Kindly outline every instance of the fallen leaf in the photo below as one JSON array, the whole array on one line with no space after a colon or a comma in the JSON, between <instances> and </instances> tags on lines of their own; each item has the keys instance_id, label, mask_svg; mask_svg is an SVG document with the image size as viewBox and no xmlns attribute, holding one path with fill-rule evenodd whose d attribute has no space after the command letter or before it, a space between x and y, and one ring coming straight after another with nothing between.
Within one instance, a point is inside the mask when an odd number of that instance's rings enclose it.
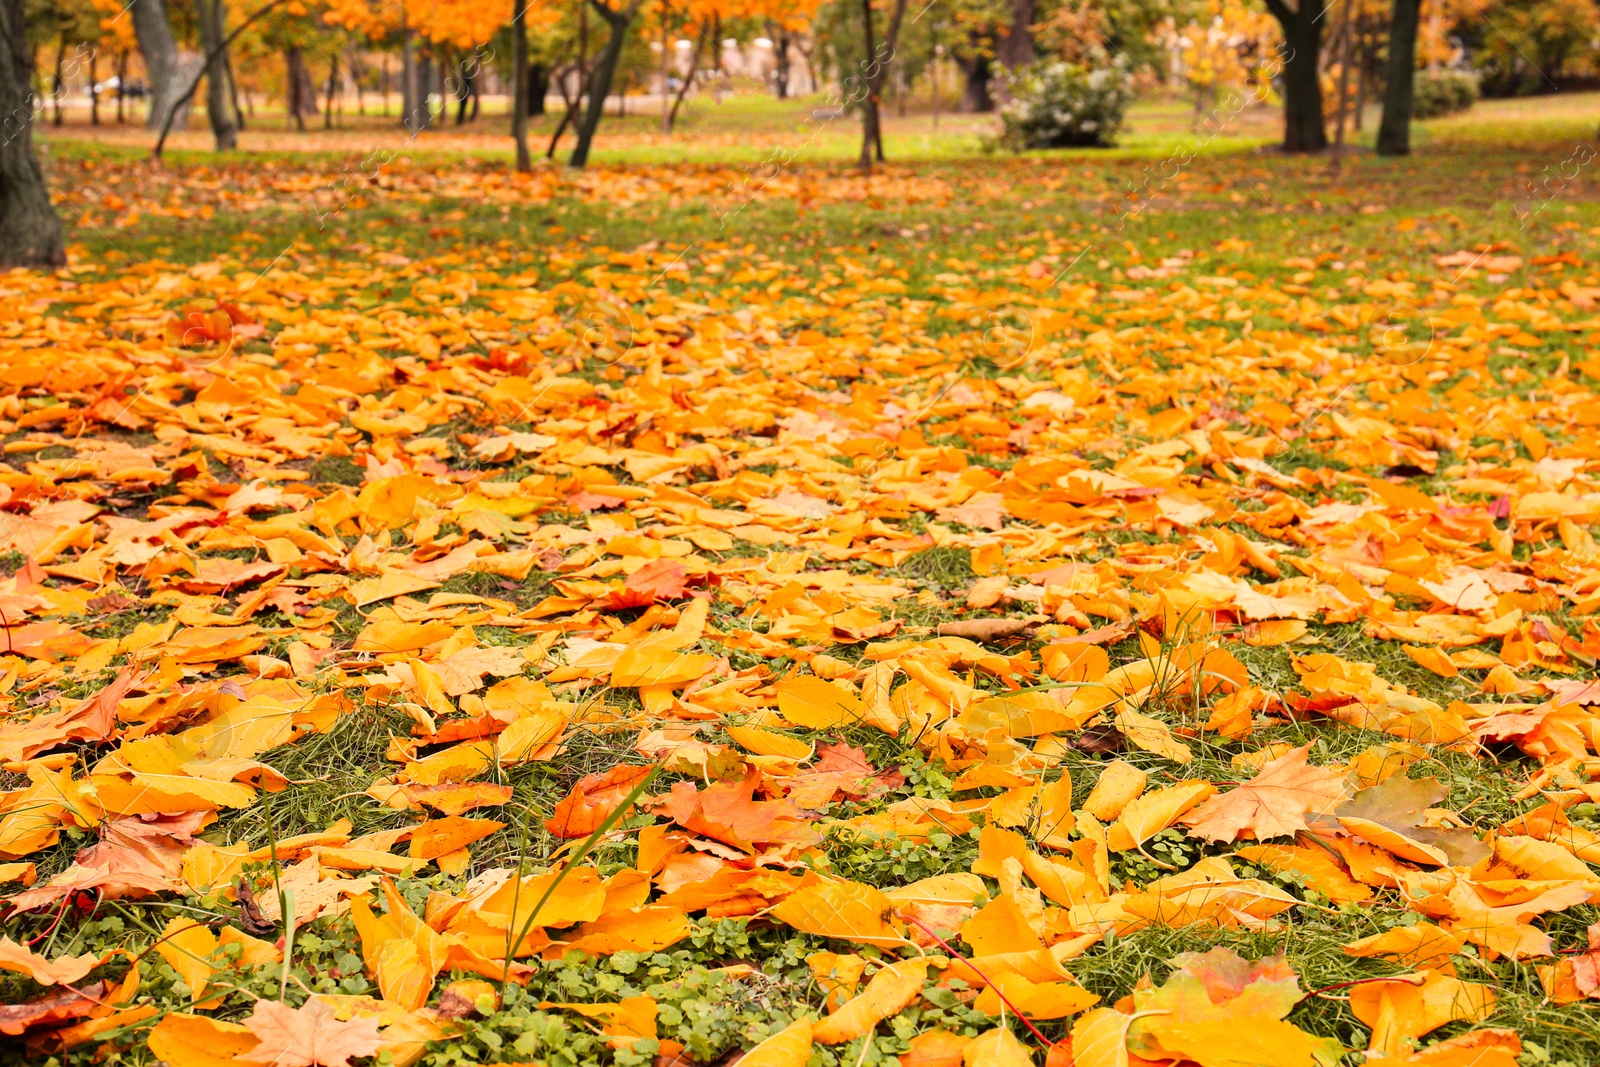
<instances>
[{"instance_id":1,"label":"fallen leaf","mask_svg":"<svg viewBox=\"0 0 1600 1067\"><path fill-rule=\"evenodd\" d=\"M339 1021L332 1009L314 998L298 1008L291 1008L277 1001L261 999L243 1025L258 1039L258 1044L250 1050L237 1053L237 1058L282 1067L348 1067L350 1058L376 1055L381 1044L378 1019L370 1016L357 1016L346 1021Z\"/></svg>"},{"instance_id":2,"label":"fallen leaf","mask_svg":"<svg viewBox=\"0 0 1600 1067\"><path fill-rule=\"evenodd\" d=\"M1319 814L1342 802L1347 797L1344 772L1312 766L1305 761L1310 744L1283 754L1265 765L1255 777L1226 792L1212 796L1185 814L1182 821L1190 827L1190 835L1216 842L1234 842L1244 835L1256 840L1293 836L1306 828L1305 814Z\"/></svg>"}]
</instances>

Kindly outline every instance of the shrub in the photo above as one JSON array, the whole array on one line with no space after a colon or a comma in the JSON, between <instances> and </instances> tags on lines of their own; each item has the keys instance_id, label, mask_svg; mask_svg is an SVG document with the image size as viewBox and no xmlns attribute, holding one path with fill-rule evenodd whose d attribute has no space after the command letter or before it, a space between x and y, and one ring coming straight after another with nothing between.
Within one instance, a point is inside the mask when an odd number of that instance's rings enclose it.
<instances>
[{"instance_id":1,"label":"shrub","mask_svg":"<svg viewBox=\"0 0 1600 1067\"><path fill-rule=\"evenodd\" d=\"M1440 71L1417 71L1414 92L1413 116L1418 119L1431 119L1466 110L1478 100L1480 93L1478 75L1465 71L1444 70Z\"/></svg>"},{"instance_id":2,"label":"shrub","mask_svg":"<svg viewBox=\"0 0 1600 1067\"><path fill-rule=\"evenodd\" d=\"M1007 84L1013 98L1000 111L1003 128L1001 142L1015 151L1036 148L1109 146L1123 124L1125 109L1133 96L1132 77L1125 60L1119 59L1093 69L1060 61L1044 62L1016 70Z\"/></svg>"}]
</instances>

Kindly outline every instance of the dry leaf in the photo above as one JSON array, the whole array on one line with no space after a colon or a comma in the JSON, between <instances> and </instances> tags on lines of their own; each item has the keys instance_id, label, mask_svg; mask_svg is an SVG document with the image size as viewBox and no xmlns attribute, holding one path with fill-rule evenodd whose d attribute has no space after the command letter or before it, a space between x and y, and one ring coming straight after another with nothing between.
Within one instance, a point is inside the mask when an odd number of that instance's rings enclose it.
<instances>
[{"instance_id":1,"label":"dry leaf","mask_svg":"<svg viewBox=\"0 0 1600 1067\"><path fill-rule=\"evenodd\" d=\"M237 1054L237 1058L281 1067L349 1067L349 1059L375 1055L381 1045L378 1020L370 1016L359 1016L340 1022L331 1008L314 998L299 1008L290 1008L280 1002L261 999L243 1025L259 1040L255 1047Z\"/></svg>"}]
</instances>

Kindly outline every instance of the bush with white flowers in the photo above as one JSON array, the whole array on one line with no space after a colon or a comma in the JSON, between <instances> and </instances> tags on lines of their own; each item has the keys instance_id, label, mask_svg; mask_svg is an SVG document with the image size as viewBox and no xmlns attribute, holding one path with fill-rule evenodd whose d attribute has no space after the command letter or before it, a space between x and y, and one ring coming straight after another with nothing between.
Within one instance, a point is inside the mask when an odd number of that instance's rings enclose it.
<instances>
[{"instance_id":1,"label":"bush with white flowers","mask_svg":"<svg viewBox=\"0 0 1600 1067\"><path fill-rule=\"evenodd\" d=\"M1017 69L1007 81L1012 99L999 111L1002 123L1001 143L1014 150L1069 147L1110 147L1124 120L1125 111L1134 94L1132 73L1121 57L1091 68L1061 61L1048 61Z\"/></svg>"}]
</instances>

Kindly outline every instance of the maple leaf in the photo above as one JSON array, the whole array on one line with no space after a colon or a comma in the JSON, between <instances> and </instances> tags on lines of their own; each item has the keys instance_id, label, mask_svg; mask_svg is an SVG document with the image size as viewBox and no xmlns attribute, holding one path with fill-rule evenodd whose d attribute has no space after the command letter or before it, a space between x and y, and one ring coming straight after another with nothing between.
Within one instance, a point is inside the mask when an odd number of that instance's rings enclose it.
<instances>
[{"instance_id":1,"label":"maple leaf","mask_svg":"<svg viewBox=\"0 0 1600 1067\"><path fill-rule=\"evenodd\" d=\"M260 1042L253 1048L238 1054L238 1058L279 1067L348 1067L349 1058L375 1056L381 1044L378 1019L373 1016L358 1016L346 1021L338 1020L333 1010L320 1000L312 999L297 1009L265 998L257 1001L255 1008L244 1024Z\"/></svg>"},{"instance_id":2,"label":"maple leaf","mask_svg":"<svg viewBox=\"0 0 1600 1067\"><path fill-rule=\"evenodd\" d=\"M755 801L752 796L760 774L753 770L738 782L716 782L701 791L691 782L676 782L668 796L656 802L655 809L685 828L752 853L761 845L807 846L821 839L800 808L787 800Z\"/></svg>"},{"instance_id":3,"label":"maple leaf","mask_svg":"<svg viewBox=\"0 0 1600 1067\"><path fill-rule=\"evenodd\" d=\"M1216 948L1202 954L1184 953L1172 958L1177 967L1160 987L1133 993L1137 1017L1128 1029L1128 1049L1149 1059L1184 1058L1206 1067L1245 1067L1253 1063L1275 1067L1307 1067L1314 1062L1331 1066L1343 1055L1338 1043L1314 1038L1284 1021L1303 996L1297 976L1281 955L1248 962L1228 948ZM1240 1040L1244 1034L1256 1035L1248 1040Z\"/></svg>"},{"instance_id":4,"label":"maple leaf","mask_svg":"<svg viewBox=\"0 0 1600 1067\"><path fill-rule=\"evenodd\" d=\"M677 560L659 559L647 563L627 577L621 590L612 593L599 604L606 610L620 610L647 606L658 602L679 599L688 593L687 575L683 564Z\"/></svg>"},{"instance_id":5,"label":"maple leaf","mask_svg":"<svg viewBox=\"0 0 1600 1067\"><path fill-rule=\"evenodd\" d=\"M202 824L204 812L192 812L174 816L124 817L110 820L100 827L101 840L79 851L73 864L42 886L35 886L10 898L18 909L29 909L57 901L72 893L92 890L108 900L165 892L182 892L182 857L199 840L191 836Z\"/></svg>"},{"instance_id":6,"label":"maple leaf","mask_svg":"<svg viewBox=\"0 0 1600 1067\"><path fill-rule=\"evenodd\" d=\"M862 750L843 743L820 742L817 746L817 758L814 764L790 781L787 798L802 807L813 809L820 808L840 797L856 800L875 798L900 787L906 780L904 775L894 768L879 770L873 767Z\"/></svg>"},{"instance_id":7,"label":"maple leaf","mask_svg":"<svg viewBox=\"0 0 1600 1067\"><path fill-rule=\"evenodd\" d=\"M1347 795L1344 772L1309 765L1306 760L1310 744L1292 750L1267 763L1255 777L1233 789L1211 797L1187 813L1181 821L1190 826L1190 835L1216 842L1232 842L1244 835L1257 840L1291 836L1307 828L1306 813L1321 813L1342 801Z\"/></svg>"},{"instance_id":8,"label":"maple leaf","mask_svg":"<svg viewBox=\"0 0 1600 1067\"><path fill-rule=\"evenodd\" d=\"M569 794L558 803L552 816L546 823L546 829L561 839L585 838L606 821L638 782L650 773L650 766L620 765L604 773L586 775L575 784Z\"/></svg>"}]
</instances>

